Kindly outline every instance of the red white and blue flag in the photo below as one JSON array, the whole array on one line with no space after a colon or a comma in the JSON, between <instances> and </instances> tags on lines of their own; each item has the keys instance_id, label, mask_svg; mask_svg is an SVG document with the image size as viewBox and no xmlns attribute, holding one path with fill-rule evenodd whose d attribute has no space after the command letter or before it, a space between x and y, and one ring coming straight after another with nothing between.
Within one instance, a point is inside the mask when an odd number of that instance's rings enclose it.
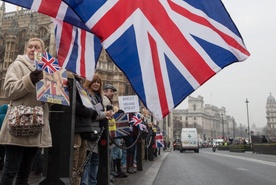
<instances>
[{"instance_id":1,"label":"red white and blue flag","mask_svg":"<svg viewBox=\"0 0 276 185\"><path fill-rule=\"evenodd\" d=\"M116 124L116 130L110 131L110 133L111 137L118 138L126 136L129 136L130 135L129 118L129 114L125 113L116 113L115 115L114 113L114 117Z\"/></svg>"},{"instance_id":2,"label":"red white and blue flag","mask_svg":"<svg viewBox=\"0 0 276 185\"><path fill-rule=\"evenodd\" d=\"M147 128L143 121L142 116L140 113L135 113L131 118L130 122L129 123L134 126L138 127L141 131L146 130L147 130Z\"/></svg>"},{"instance_id":3,"label":"red white and blue flag","mask_svg":"<svg viewBox=\"0 0 276 185\"><path fill-rule=\"evenodd\" d=\"M1 0L7 2L38 12L52 17L58 20L60 20L71 24L85 30L90 32L90 30L85 24L66 3L61 0Z\"/></svg>"},{"instance_id":4,"label":"red white and blue flag","mask_svg":"<svg viewBox=\"0 0 276 185\"><path fill-rule=\"evenodd\" d=\"M68 91L64 86L67 82L67 76L66 71L65 69L61 69L59 70L61 77L61 81L60 85L64 85L59 87L57 83L46 80L42 80L36 83L37 96L37 100L50 103L59 104L63 105L70 106L69 92ZM43 77L46 78L48 77Z\"/></svg>"},{"instance_id":5,"label":"red white and blue flag","mask_svg":"<svg viewBox=\"0 0 276 185\"><path fill-rule=\"evenodd\" d=\"M161 132L159 133L157 133L155 137L155 147L159 148L164 147L164 145L163 136Z\"/></svg>"},{"instance_id":6,"label":"red white and blue flag","mask_svg":"<svg viewBox=\"0 0 276 185\"><path fill-rule=\"evenodd\" d=\"M191 93L223 68L234 62L243 61L250 55L245 46L240 34L221 1L217 0L208 1L204 0L141 0L137 1L123 0L95 0L78 1L64 0L86 24L89 29L100 38L103 46L120 69L125 73L137 94L150 111L154 114L155 118L160 119L167 115Z\"/></svg>"},{"instance_id":7,"label":"red white and blue flag","mask_svg":"<svg viewBox=\"0 0 276 185\"><path fill-rule=\"evenodd\" d=\"M52 74L58 70L62 69L61 68L59 65L58 61L47 52L44 52L42 55L42 56L41 60L38 60L37 63L37 68L43 70L49 74Z\"/></svg>"},{"instance_id":8,"label":"red white and blue flag","mask_svg":"<svg viewBox=\"0 0 276 185\"><path fill-rule=\"evenodd\" d=\"M93 33L99 37L103 46L117 66L124 72L131 84L137 94L146 106L153 114L155 118L160 119L168 114L190 94L222 69L232 63L245 60L250 55L245 46L239 32L225 8L220 0L138 0L87 0L83 1L77 0L63 0L62 4L66 4L71 9L75 16L77 15ZM34 4L49 2L55 4L61 0L42 0L38 1L24 0L8 0L7 2L31 7ZM51 6L43 6L44 10L39 12L52 16L52 11L58 9ZM63 18L65 22L69 22L64 13ZM71 21L70 23L77 26L76 23ZM61 7L57 12L64 8Z\"/></svg>"},{"instance_id":9,"label":"red white and blue flag","mask_svg":"<svg viewBox=\"0 0 276 185\"><path fill-rule=\"evenodd\" d=\"M4 0L4 1L30 9L50 16L54 18L53 21L55 24L55 29L57 53L58 62L60 66L89 80L92 80L94 73L97 61L100 55L102 48L100 41L91 31L81 20L75 13L66 3L61 0L8 0Z\"/></svg>"},{"instance_id":10,"label":"red white and blue flag","mask_svg":"<svg viewBox=\"0 0 276 185\"><path fill-rule=\"evenodd\" d=\"M56 43L57 51L57 55L59 63L62 67L80 76L92 81L96 67L96 63L100 55L102 48L100 41L95 35L72 25L58 20L53 20L55 27Z\"/></svg>"}]
</instances>

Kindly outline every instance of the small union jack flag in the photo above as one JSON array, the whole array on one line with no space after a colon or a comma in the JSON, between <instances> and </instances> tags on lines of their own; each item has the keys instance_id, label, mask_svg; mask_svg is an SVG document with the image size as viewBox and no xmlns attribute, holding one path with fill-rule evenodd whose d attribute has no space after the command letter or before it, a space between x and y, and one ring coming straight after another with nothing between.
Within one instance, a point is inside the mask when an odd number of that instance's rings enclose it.
<instances>
[{"instance_id":1,"label":"small union jack flag","mask_svg":"<svg viewBox=\"0 0 276 185\"><path fill-rule=\"evenodd\" d=\"M163 135L160 131L160 133L157 133L155 137L155 143L154 148L157 148L155 147L159 148L164 147Z\"/></svg>"},{"instance_id":2,"label":"small union jack flag","mask_svg":"<svg viewBox=\"0 0 276 185\"><path fill-rule=\"evenodd\" d=\"M131 124L135 126L137 126L141 123L143 122L141 115L142 114L137 113L136 114L132 116L130 123Z\"/></svg>"},{"instance_id":3,"label":"small union jack flag","mask_svg":"<svg viewBox=\"0 0 276 185\"><path fill-rule=\"evenodd\" d=\"M41 69L45 71L50 74L52 74L58 70L62 69L61 68L58 63L58 61L47 52L44 52L42 55L41 60L37 60L38 69Z\"/></svg>"},{"instance_id":4,"label":"small union jack flag","mask_svg":"<svg viewBox=\"0 0 276 185\"><path fill-rule=\"evenodd\" d=\"M125 136L129 136L130 135L129 120L129 115L125 113L117 113L113 115L115 116L114 117L116 124L116 130L112 131L110 131L110 133L111 137L118 138Z\"/></svg>"},{"instance_id":5,"label":"small union jack flag","mask_svg":"<svg viewBox=\"0 0 276 185\"><path fill-rule=\"evenodd\" d=\"M146 130L147 130L146 124L145 126L143 123L142 115L139 113L135 113L132 117L130 123L131 124L134 126L139 127L139 128L141 131Z\"/></svg>"}]
</instances>

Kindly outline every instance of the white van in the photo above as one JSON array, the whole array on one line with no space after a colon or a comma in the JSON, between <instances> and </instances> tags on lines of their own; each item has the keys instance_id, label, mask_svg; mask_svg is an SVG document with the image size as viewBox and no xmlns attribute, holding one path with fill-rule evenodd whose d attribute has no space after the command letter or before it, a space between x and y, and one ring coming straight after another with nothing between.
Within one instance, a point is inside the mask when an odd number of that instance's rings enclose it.
<instances>
[{"instance_id":1,"label":"white van","mask_svg":"<svg viewBox=\"0 0 276 185\"><path fill-rule=\"evenodd\" d=\"M186 150L192 150L196 153L199 153L199 149L197 132L196 128L182 128L181 135L181 142L180 151L181 153Z\"/></svg>"}]
</instances>

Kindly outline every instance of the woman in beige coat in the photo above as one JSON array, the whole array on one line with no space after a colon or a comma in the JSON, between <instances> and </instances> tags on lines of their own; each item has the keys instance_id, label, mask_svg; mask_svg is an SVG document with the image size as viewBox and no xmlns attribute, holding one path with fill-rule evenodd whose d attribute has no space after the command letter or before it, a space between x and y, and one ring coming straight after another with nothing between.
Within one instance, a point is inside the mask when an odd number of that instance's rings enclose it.
<instances>
[{"instance_id":1,"label":"woman in beige coat","mask_svg":"<svg viewBox=\"0 0 276 185\"><path fill-rule=\"evenodd\" d=\"M42 53L45 49L44 42L38 38L33 38L28 41L25 55L18 55L16 60L10 65L6 73L4 85L5 97L10 100L11 105L18 105L22 104L34 107L34 106L43 105L44 115L44 126L41 133L33 136L25 136L17 137L13 136L9 133L8 120L8 116L6 116L4 120L0 134L0 144L5 145L6 153L5 162L1 179L0 185L12 185L15 177L16 177L15 184L27 185L32 163L39 148L52 147L52 142L48 118L49 112L48 104L36 100L36 89L35 84L44 77L41 70L36 70L34 60L34 51ZM8 115L10 110L8 108L7 115Z\"/></svg>"}]
</instances>

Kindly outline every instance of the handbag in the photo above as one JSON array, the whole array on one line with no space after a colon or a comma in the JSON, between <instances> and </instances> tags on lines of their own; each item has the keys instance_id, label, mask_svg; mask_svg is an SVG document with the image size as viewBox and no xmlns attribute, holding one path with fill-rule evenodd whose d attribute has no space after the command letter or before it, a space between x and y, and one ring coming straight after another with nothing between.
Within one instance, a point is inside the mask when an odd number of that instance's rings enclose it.
<instances>
[{"instance_id":1,"label":"handbag","mask_svg":"<svg viewBox=\"0 0 276 185\"><path fill-rule=\"evenodd\" d=\"M22 136L29 136L36 135L42 132L42 129L44 125L44 114L42 106L37 106L33 107L22 105L15 105L17 106L10 105L10 110L8 116L8 122L9 130L10 134L17 137Z\"/></svg>"},{"instance_id":2,"label":"handbag","mask_svg":"<svg viewBox=\"0 0 276 185\"><path fill-rule=\"evenodd\" d=\"M97 127L93 127L92 130L94 131L90 132L81 132L80 135L82 138L82 139L90 141L95 141L97 140L99 135L101 131L101 128L96 126Z\"/></svg>"}]
</instances>

